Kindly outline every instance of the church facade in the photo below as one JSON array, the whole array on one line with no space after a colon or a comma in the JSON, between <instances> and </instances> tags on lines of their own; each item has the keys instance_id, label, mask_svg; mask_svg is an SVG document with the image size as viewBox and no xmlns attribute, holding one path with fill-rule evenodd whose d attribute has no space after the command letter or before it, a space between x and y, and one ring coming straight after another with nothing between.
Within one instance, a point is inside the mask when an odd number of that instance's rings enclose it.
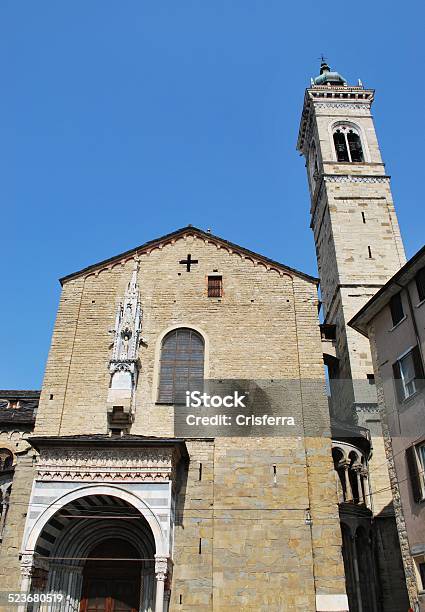
<instances>
[{"instance_id":1,"label":"church facade","mask_svg":"<svg viewBox=\"0 0 425 612\"><path fill-rule=\"evenodd\" d=\"M324 322L319 326L317 279L191 225L61 279L62 291L33 434L30 438L32 452L16 470L0 552L1 590L29 593L37 600L22 606L22 610L103 612L233 611L399 612L409 607L406 585L409 568L402 563L376 402L369 376L373 372L368 343L345 325L350 318L405 261L393 204L370 113L374 93L360 85L352 87L325 65L305 95L298 148L306 157L312 204L312 222L318 255ZM184 429L175 417L187 391L231 380L248 382L249 389L267 396L267 386L278 381L280 392L290 394L290 411L297 425L296 433L257 428L226 435ZM332 396L329 411L323 360L329 369ZM52 601L40 601L41 593L48 593Z\"/></svg>"}]
</instances>

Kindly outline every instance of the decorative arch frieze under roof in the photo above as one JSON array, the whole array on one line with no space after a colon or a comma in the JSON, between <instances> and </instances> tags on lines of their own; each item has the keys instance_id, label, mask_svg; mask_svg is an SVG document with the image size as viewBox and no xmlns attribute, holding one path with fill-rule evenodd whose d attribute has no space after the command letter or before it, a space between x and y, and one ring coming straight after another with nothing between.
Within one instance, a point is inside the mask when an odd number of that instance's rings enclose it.
<instances>
[{"instance_id":1,"label":"decorative arch frieze under roof","mask_svg":"<svg viewBox=\"0 0 425 612\"><path fill-rule=\"evenodd\" d=\"M318 285L319 281L317 278L302 272L250 250L212 234L211 233L189 225L171 233L145 243L135 248L102 261L65 276L59 279L62 286L70 280L82 276L88 276L93 274L97 275L103 270L112 269L115 265L124 264L134 259L147 255L158 249L161 250L167 245L173 244L177 241L190 236L200 239L205 243L214 245L218 249L223 249L231 254L235 254L244 259L250 260L255 265L263 266L266 271L273 271L282 276L286 275L291 277L295 276L300 277L313 284Z\"/></svg>"}]
</instances>

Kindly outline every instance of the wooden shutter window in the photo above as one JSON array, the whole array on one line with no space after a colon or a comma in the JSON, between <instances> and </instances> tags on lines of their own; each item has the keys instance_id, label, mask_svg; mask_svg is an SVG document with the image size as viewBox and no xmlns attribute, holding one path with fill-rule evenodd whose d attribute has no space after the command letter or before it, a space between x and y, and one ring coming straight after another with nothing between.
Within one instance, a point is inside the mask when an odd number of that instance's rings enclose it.
<instances>
[{"instance_id":1,"label":"wooden shutter window","mask_svg":"<svg viewBox=\"0 0 425 612\"><path fill-rule=\"evenodd\" d=\"M202 390L204 374L204 342L202 336L193 330L186 328L179 328L166 335L162 342L160 362L160 374L158 396L158 403L167 403L184 404L186 400L186 391Z\"/></svg>"},{"instance_id":2,"label":"wooden shutter window","mask_svg":"<svg viewBox=\"0 0 425 612\"><path fill-rule=\"evenodd\" d=\"M393 325L394 327L398 323L403 319L404 315L403 307L401 297L401 292L393 296L390 301L390 307Z\"/></svg>"},{"instance_id":3,"label":"wooden shutter window","mask_svg":"<svg viewBox=\"0 0 425 612\"><path fill-rule=\"evenodd\" d=\"M415 346L412 351L413 360L415 373L415 381L417 389L423 388L424 384L424 371L422 359L420 351L418 346Z\"/></svg>"},{"instance_id":4,"label":"wooden shutter window","mask_svg":"<svg viewBox=\"0 0 425 612\"><path fill-rule=\"evenodd\" d=\"M415 279L418 293L419 300L422 301L425 299L425 268L422 268L416 275Z\"/></svg>"},{"instance_id":5,"label":"wooden shutter window","mask_svg":"<svg viewBox=\"0 0 425 612\"><path fill-rule=\"evenodd\" d=\"M222 297L223 292L222 289L223 285L222 284L222 276L208 276L208 297Z\"/></svg>"},{"instance_id":6,"label":"wooden shutter window","mask_svg":"<svg viewBox=\"0 0 425 612\"><path fill-rule=\"evenodd\" d=\"M422 490L420 477L416 455L415 447L411 446L406 449L406 459L409 472L411 486L413 495L415 502L420 502L422 499Z\"/></svg>"}]
</instances>

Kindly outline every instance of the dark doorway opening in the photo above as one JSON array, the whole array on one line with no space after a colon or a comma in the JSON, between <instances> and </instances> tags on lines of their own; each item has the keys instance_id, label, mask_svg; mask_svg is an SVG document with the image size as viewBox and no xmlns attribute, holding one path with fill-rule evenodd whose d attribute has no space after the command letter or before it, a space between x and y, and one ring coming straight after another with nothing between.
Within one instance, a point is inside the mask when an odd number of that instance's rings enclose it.
<instances>
[{"instance_id":1,"label":"dark doorway opening","mask_svg":"<svg viewBox=\"0 0 425 612\"><path fill-rule=\"evenodd\" d=\"M82 595L80 607L80 612L138 612L140 606L141 578L142 562L136 549L129 543L123 540L111 538L101 543L91 550L84 567Z\"/></svg>"}]
</instances>

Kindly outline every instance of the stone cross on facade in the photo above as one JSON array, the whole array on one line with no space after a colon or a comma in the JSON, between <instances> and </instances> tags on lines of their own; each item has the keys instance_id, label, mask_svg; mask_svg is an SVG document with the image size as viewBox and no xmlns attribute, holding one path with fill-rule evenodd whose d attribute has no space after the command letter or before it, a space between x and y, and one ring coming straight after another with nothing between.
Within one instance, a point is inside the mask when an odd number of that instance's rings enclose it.
<instances>
[{"instance_id":1,"label":"stone cross on facade","mask_svg":"<svg viewBox=\"0 0 425 612\"><path fill-rule=\"evenodd\" d=\"M179 264L183 264L187 266L186 267L187 272L190 272L191 270L191 266L195 264L198 264L198 260L192 259L192 258L191 254L188 254L186 260L181 260L180 259Z\"/></svg>"}]
</instances>

